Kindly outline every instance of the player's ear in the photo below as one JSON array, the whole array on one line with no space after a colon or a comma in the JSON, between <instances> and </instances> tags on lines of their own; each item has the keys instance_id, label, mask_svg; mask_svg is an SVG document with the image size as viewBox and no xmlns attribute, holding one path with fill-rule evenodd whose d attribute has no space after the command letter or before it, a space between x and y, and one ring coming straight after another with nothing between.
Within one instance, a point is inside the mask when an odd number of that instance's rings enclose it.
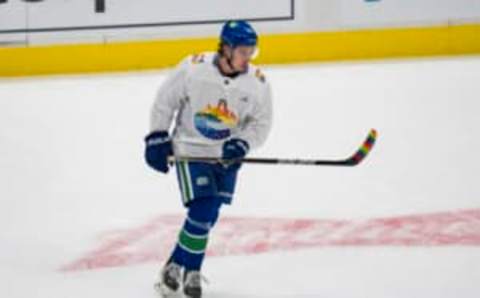
<instances>
[{"instance_id":1,"label":"player's ear","mask_svg":"<svg viewBox=\"0 0 480 298\"><path fill-rule=\"evenodd\" d=\"M224 46L225 46L223 42L220 42L218 45L218 51L217 49L218 54L223 55L224 51Z\"/></svg>"}]
</instances>

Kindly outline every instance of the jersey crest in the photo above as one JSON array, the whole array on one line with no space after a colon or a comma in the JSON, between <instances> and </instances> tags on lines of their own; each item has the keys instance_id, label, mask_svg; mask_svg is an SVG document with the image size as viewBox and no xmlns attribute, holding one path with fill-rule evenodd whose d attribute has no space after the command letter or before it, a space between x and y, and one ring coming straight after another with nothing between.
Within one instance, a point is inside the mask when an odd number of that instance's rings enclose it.
<instances>
[{"instance_id":1,"label":"jersey crest","mask_svg":"<svg viewBox=\"0 0 480 298\"><path fill-rule=\"evenodd\" d=\"M199 112L195 114L194 121L196 129L205 137L214 140L219 140L228 138L231 134L231 129L235 127L238 123L238 119L237 115L233 112L229 110L227 102L225 99L219 99L217 106L212 106L209 104Z\"/></svg>"}]
</instances>

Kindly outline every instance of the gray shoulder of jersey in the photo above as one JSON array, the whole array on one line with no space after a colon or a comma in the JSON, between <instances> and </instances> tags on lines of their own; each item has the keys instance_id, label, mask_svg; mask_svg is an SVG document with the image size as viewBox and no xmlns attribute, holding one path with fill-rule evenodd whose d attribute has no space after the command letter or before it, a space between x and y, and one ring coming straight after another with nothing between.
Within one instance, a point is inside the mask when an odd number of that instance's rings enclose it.
<instances>
[{"instance_id":1,"label":"gray shoulder of jersey","mask_svg":"<svg viewBox=\"0 0 480 298\"><path fill-rule=\"evenodd\" d=\"M216 53L210 52L203 52L205 53L194 54L190 55L183 59L182 64L184 63L190 67L193 67L208 64L212 62L214 58L215 54Z\"/></svg>"},{"instance_id":2,"label":"gray shoulder of jersey","mask_svg":"<svg viewBox=\"0 0 480 298\"><path fill-rule=\"evenodd\" d=\"M269 90L270 88L270 84L262 70L257 66L250 63L249 68L248 75L250 79L250 84L256 87L255 89L258 92L262 93Z\"/></svg>"},{"instance_id":3,"label":"gray shoulder of jersey","mask_svg":"<svg viewBox=\"0 0 480 298\"><path fill-rule=\"evenodd\" d=\"M211 66L215 55L215 53L207 52L203 53L190 55L186 57L179 63L178 68L182 69L187 75L187 78L193 72L206 66Z\"/></svg>"},{"instance_id":4,"label":"gray shoulder of jersey","mask_svg":"<svg viewBox=\"0 0 480 298\"><path fill-rule=\"evenodd\" d=\"M254 77L258 82L263 83L267 83L266 78L262 70L257 65L253 64L249 64L249 66L248 75Z\"/></svg>"}]
</instances>

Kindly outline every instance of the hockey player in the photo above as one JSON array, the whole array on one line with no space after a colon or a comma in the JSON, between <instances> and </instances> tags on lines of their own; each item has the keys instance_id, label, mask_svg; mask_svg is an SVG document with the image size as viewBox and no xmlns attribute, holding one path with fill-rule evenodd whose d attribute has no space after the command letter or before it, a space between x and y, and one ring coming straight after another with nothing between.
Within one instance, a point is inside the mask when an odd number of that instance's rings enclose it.
<instances>
[{"instance_id":1,"label":"hockey player","mask_svg":"<svg viewBox=\"0 0 480 298\"><path fill-rule=\"evenodd\" d=\"M241 165L239 161L253 149L264 143L271 127L272 113L271 93L269 84L259 69L250 63L257 50L257 34L247 21L228 21L223 25L218 52L190 56L183 60L173 71L160 88L151 112L151 131L145 138L146 147L145 154L146 162L154 169L164 173L169 171L168 157L173 155L178 158L175 164L183 204L187 209L187 214L172 254L159 274L159 281L154 285L165 296L182 288L185 296L191 298L200 298L202 293L200 272L206 251L209 234L217 221L222 204L231 204L233 196L238 172ZM188 157L211 157L218 158L218 162L212 163L188 161ZM168 131L174 121L173 133Z\"/></svg>"}]
</instances>

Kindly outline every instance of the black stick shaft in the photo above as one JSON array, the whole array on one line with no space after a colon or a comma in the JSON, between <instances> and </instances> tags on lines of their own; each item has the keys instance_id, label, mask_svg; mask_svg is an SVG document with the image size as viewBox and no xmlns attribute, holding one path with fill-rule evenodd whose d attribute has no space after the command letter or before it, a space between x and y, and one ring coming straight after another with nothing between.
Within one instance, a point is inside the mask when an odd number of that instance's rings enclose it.
<instances>
[{"instance_id":1,"label":"black stick shaft","mask_svg":"<svg viewBox=\"0 0 480 298\"><path fill-rule=\"evenodd\" d=\"M285 165L308 165L317 166L321 165L326 166L352 166L356 165L348 160L324 160L302 159L291 159L269 158L244 158L237 161L244 163L258 164ZM178 161L203 162L210 162L212 163L223 162L223 160L218 158L200 157L172 157L168 160L171 162Z\"/></svg>"}]
</instances>

